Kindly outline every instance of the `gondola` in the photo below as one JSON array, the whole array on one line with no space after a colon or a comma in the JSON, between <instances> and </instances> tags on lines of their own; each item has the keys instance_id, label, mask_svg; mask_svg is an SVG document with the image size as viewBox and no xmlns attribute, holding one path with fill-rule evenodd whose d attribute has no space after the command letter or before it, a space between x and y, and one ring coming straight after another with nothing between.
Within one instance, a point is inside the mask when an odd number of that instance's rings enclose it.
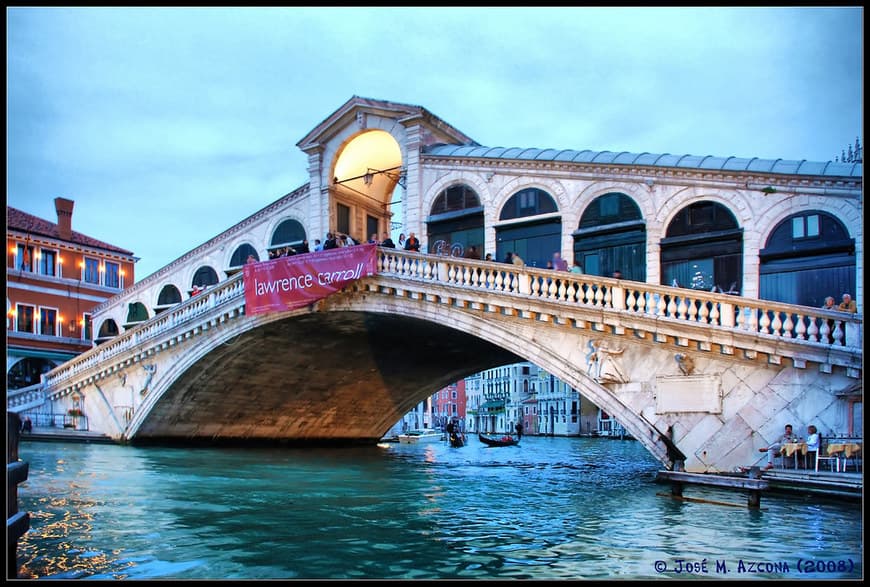
<instances>
[{"instance_id":1,"label":"gondola","mask_svg":"<svg viewBox=\"0 0 870 587\"><path fill-rule=\"evenodd\" d=\"M479 441L489 446L510 446L519 444L519 439L508 434L494 437L486 436L482 433L478 433Z\"/></svg>"},{"instance_id":2,"label":"gondola","mask_svg":"<svg viewBox=\"0 0 870 587\"><path fill-rule=\"evenodd\" d=\"M464 434L460 432L453 432L449 434L449 442L451 447L458 448L464 446L466 442Z\"/></svg>"}]
</instances>

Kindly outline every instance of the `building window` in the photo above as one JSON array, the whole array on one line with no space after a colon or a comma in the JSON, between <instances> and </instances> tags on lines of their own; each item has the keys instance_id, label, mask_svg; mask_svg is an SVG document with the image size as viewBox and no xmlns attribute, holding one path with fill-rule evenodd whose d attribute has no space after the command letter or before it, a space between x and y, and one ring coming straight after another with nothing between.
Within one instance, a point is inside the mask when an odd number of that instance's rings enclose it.
<instances>
[{"instance_id":1,"label":"building window","mask_svg":"<svg viewBox=\"0 0 870 587\"><path fill-rule=\"evenodd\" d=\"M33 270L33 262L34 250L33 246L30 246L22 244L18 244L17 248L16 267L20 270L32 272Z\"/></svg>"},{"instance_id":2,"label":"building window","mask_svg":"<svg viewBox=\"0 0 870 587\"><path fill-rule=\"evenodd\" d=\"M820 233L819 226L820 226L818 214L810 214L812 215L799 216L792 219L792 236L794 240L813 238L819 237Z\"/></svg>"},{"instance_id":3,"label":"building window","mask_svg":"<svg viewBox=\"0 0 870 587\"><path fill-rule=\"evenodd\" d=\"M87 283L98 284L100 283L99 272L99 261L95 258L85 257L84 262L84 269L83 280Z\"/></svg>"},{"instance_id":4,"label":"building window","mask_svg":"<svg viewBox=\"0 0 870 587\"><path fill-rule=\"evenodd\" d=\"M105 264L105 280L104 282L105 286L115 288L120 288L120 268L119 264L107 261Z\"/></svg>"},{"instance_id":5,"label":"building window","mask_svg":"<svg viewBox=\"0 0 870 587\"><path fill-rule=\"evenodd\" d=\"M82 327L81 331L83 340L93 340L93 327L92 318L91 314L85 313L82 319Z\"/></svg>"},{"instance_id":6,"label":"building window","mask_svg":"<svg viewBox=\"0 0 870 587\"><path fill-rule=\"evenodd\" d=\"M39 312L40 330L40 334L51 336L57 336L57 310L55 309L41 307Z\"/></svg>"},{"instance_id":7,"label":"building window","mask_svg":"<svg viewBox=\"0 0 870 587\"><path fill-rule=\"evenodd\" d=\"M40 254L39 265L39 272L44 275L49 276L56 276L57 258L57 252L54 250L46 249L42 249Z\"/></svg>"},{"instance_id":8,"label":"building window","mask_svg":"<svg viewBox=\"0 0 870 587\"><path fill-rule=\"evenodd\" d=\"M18 304L16 311L17 316L16 327L17 332L24 332L33 333L35 324L34 322L35 310L34 306L22 305Z\"/></svg>"}]
</instances>

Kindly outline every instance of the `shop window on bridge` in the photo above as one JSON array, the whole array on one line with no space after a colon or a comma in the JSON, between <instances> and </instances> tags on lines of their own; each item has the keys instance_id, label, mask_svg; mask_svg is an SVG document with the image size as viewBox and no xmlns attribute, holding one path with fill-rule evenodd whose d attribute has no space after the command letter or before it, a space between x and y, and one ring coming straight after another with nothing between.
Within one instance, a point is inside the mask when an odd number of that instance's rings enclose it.
<instances>
[{"instance_id":1,"label":"shop window on bridge","mask_svg":"<svg viewBox=\"0 0 870 587\"><path fill-rule=\"evenodd\" d=\"M135 302L128 304L128 312L126 321L124 325L124 329L129 329L149 319L147 308L140 302Z\"/></svg>"},{"instance_id":2,"label":"shop window on bridge","mask_svg":"<svg viewBox=\"0 0 870 587\"><path fill-rule=\"evenodd\" d=\"M247 262L248 256L252 256L259 262L259 256L255 248L246 242L237 247L231 256L230 267L224 272L229 276L239 272L245 263Z\"/></svg>"},{"instance_id":3,"label":"shop window on bridge","mask_svg":"<svg viewBox=\"0 0 870 587\"><path fill-rule=\"evenodd\" d=\"M180 291L175 285L167 284L162 288L158 297L157 304L154 308L155 314L157 314L177 304L182 302L182 296Z\"/></svg>"},{"instance_id":4,"label":"shop window on bridge","mask_svg":"<svg viewBox=\"0 0 870 587\"><path fill-rule=\"evenodd\" d=\"M816 307L822 306L826 296L833 295L838 301L843 293L851 293L854 297L856 285L856 267L855 240L849 237L848 231L839 219L827 213L819 211L807 211L784 219L775 227L768 238L764 248L759 253L759 297L763 299Z\"/></svg>"},{"instance_id":5,"label":"shop window on bridge","mask_svg":"<svg viewBox=\"0 0 870 587\"><path fill-rule=\"evenodd\" d=\"M645 224L639 207L633 199L623 193L611 192L598 197L591 202L582 214L577 230L572 234L574 241L573 247L574 259L579 261L581 268L586 274L608 276L617 270L621 271L624 279L639 281L646 281L646 235ZM569 267L574 261L569 260Z\"/></svg>"},{"instance_id":6,"label":"shop window on bridge","mask_svg":"<svg viewBox=\"0 0 870 587\"><path fill-rule=\"evenodd\" d=\"M192 286L195 286L199 288L206 288L215 285L219 283L217 272L211 266L202 266L195 273L192 282ZM193 289L188 293L192 295Z\"/></svg>"},{"instance_id":7,"label":"shop window on bridge","mask_svg":"<svg viewBox=\"0 0 870 587\"><path fill-rule=\"evenodd\" d=\"M94 343L99 345L119 335L119 328L113 319L107 319L101 326L98 332L98 336Z\"/></svg>"},{"instance_id":8,"label":"shop window on bridge","mask_svg":"<svg viewBox=\"0 0 870 587\"><path fill-rule=\"evenodd\" d=\"M742 288L742 256L743 248L742 233L733 214L722 205L711 201L701 201L689 205L678 212L669 225L665 237L661 242L661 284L709 291L714 290L738 295Z\"/></svg>"},{"instance_id":9,"label":"shop window on bridge","mask_svg":"<svg viewBox=\"0 0 870 587\"><path fill-rule=\"evenodd\" d=\"M444 189L434 200L427 222L428 253L460 257L469 256L472 246L477 253L475 257L483 259L484 255L484 209L476 192L465 184L457 184Z\"/></svg>"},{"instance_id":10,"label":"shop window on bridge","mask_svg":"<svg viewBox=\"0 0 870 587\"><path fill-rule=\"evenodd\" d=\"M299 248L307 238L305 230L301 223L294 219L287 219L280 223L273 233L268 250L271 257L275 252L286 247ZM238 264L239 267L246 261L247 253L240 260ZM342 233L348 231L339 229ZM254 251L255 257L259 258ZM237 266L234 261L232 265Z\"/></svg>"},{"instance_id":11,"label":"shop window on bridge","mask_svg":"<svg viewBox=\"0 0 870 587\"><path fill-rule=\"evenodd\" d=\"M538 188L524 188L510 197L500 212L499 221L527 218L525 222L515 222L502 226L496 226L496 260L504 261L508 252L519 254L527 266L545 268L548 261L552 260L553 253L561 250L561 217L537 218L542 215L558 212L556 202L550 194Z\"/></svg>"},{"instance_id":12,"label":"shop window on bridge","mask_svg":"<svg viewBox=\"0 0 870 587\"><path fill-rule=\"evenodd\" d=\"M338 233L350 234L351 230L351 208L348 206L337 202L336 207L336 225Z\"/></svg>"}]
</instances>

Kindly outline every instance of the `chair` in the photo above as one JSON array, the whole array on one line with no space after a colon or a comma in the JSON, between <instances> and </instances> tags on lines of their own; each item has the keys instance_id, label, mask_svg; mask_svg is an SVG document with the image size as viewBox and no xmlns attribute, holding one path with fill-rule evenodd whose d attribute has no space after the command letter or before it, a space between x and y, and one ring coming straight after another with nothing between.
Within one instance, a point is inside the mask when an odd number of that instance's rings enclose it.
<instances>
[{"instance_id":1,"label":"chair","mask_svg":"<svg viewBox=\"0 0 870 587\"><path fill-rule=\"evenodd\" d=\"M830 454L828 450L828 441L820 436L819 448L816 452L815 467L815 471L818 472L820 461L829 461L830 463L831 471L834 472L836 467L836 472L840 472L839 453Z\"/></svg>"}]
</instances>

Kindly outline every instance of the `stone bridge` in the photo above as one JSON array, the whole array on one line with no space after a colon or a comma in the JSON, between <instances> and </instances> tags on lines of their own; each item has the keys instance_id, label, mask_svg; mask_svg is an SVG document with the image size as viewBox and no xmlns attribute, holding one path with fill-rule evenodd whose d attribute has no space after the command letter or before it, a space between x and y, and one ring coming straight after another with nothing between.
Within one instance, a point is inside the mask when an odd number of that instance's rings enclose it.
<instances>
[{"instance_id":1,"label":"stone bridge","mask_svg":"<svg viewBox=\"0 0 870 587\"><path fill-rule=\"evenodd\" d=\"M863 343L862 316L735 296L609 278L379 248L377 275L357 281L331 296L298 310L246 316L242 272L163 312L46 374L40 385L9 393L9 410L20 411L48 402L65 411L74 397L88 415L89 427L122 442L211 442L374 443L413 406L442 386L492 367L526 359L558 377L612 415L667 468L718 472L759 460L757 449L778 435L787 421L802 431L809 422L824 430L844 430L848 417L847 397L861 390Z\"/></svg>"}]
</instances>

